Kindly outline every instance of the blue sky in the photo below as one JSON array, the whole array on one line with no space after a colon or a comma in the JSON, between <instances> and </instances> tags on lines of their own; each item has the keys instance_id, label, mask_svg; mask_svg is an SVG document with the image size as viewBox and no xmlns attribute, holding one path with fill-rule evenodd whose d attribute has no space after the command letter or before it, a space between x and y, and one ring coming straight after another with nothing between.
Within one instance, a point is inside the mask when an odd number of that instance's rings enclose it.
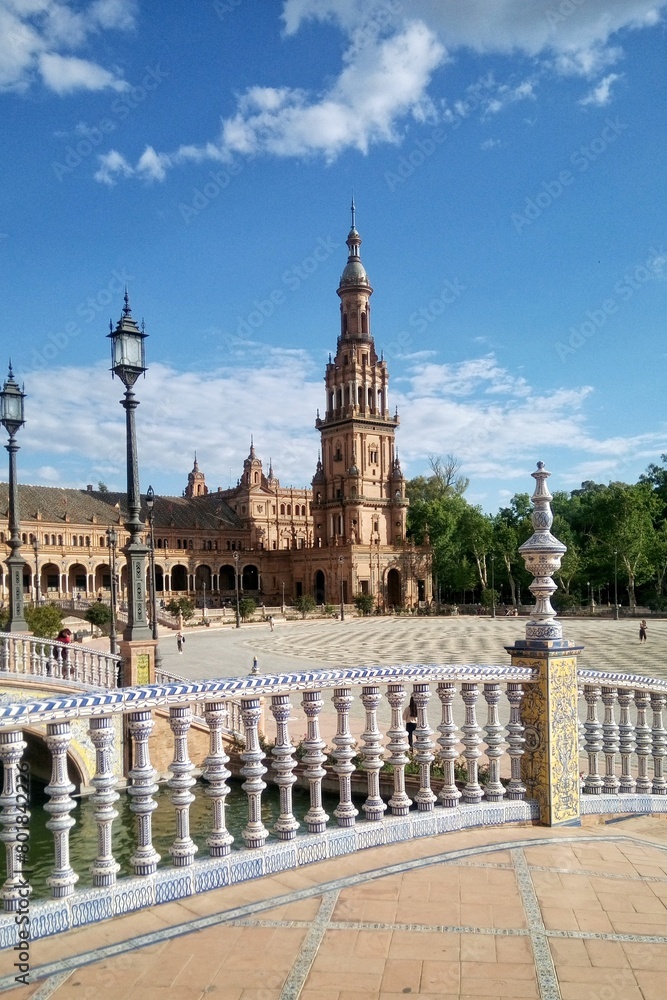
<instances>
[{"instance_id":1,"label":"blue sky","mask_svg":"<svg viewBox=\"0 0 667 1000\"><path fill-rule=\"evenodd\" d=\"M667 449L663 408L667 303L667 224L664 190L667 2L635 0L311 0L195 0L187 4L153 4L143 0L0 0L0 103L4 136L0 193L0 248L3 283L2 345L28 395L18 463L22 480L48 485L125 487L122 385L109 374L108 322L119 317L126 282L134 315L146 321L148 374L137 386L141 484L164 494L183 490L195 451L211 488L236 482L253 433L257 451L285 484L309 484L317 458L316 408L324 405L323 369L338 334L337 282L345 263L350 199L354 190L364 263L374 288L372 331L390 366L390 406L401 413L398 447L408 477L428 471L428 455L454 454L471 481L467 497L491 512L531 485L530 473L541 459L553 473L551 488L572 490L584 479L632 481Z\"/></svg>"}]
</instances>

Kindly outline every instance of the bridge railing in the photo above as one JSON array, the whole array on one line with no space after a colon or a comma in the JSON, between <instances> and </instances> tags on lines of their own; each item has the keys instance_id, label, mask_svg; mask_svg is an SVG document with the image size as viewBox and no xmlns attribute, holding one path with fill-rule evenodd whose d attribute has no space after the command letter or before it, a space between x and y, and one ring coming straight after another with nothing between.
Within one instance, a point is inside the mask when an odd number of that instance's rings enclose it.
<instances>
[{"instance_id":1,"label":"bridge railing","mask_svg":"<svg viewBox=\"0 0 667 1000\"><path fill-rule=\"evenodd\" d=\"M6 855L5 878L0 893L6 915L0 917L0 947L14 942L17 932L13 917L21 906L21 866L26 832L21 780L31 763L24 759L24 731L44 731L52 765L45 809L54 841L54 867L47 881L53 899L31 902L32 934L36 937L156 903L369 847L480 825L535 820L539 814L530 783L530 741L522 719L522 702L537 678L532 666L398 666L322 670L197 682L181 681L0 706L0 757L4 773L0 819ZM588 766L581 779L581 812L667 811L667 783L664 772L667 738L663 723L667 682L646 678L579 670L585 718L581 721L582 745ZM90 871L92 888L75 891L79 876L70 863L70 839L75 801L67 770L67 750L86 724L96 763L92 801L98 849ZM150 758L153 711L168 709L174 748L167 781L175 833L166 867L154 847L152 825L158 774ZM114 855L114 827L117 778L110 764L118 748L121 715L131 744L127 791L136 820L134 851L123 876ZM226 801L230 793L231 755L238 756L247 820L236 845L226 823ZM196 770L200 767L211 808L208 832L196 844L191 835L190 814ZM188 739L194 711L201 705L208 728L208 753L193 761ZM266 777L279 787L280 811L270 830L262 819ZM298 774L308 788L309 808L300 823L294 815L292 789ZM402 712L411 694L417 707L417 723L411 748ZM244 739L232 748L225 740L232 732L231 705L236 705ZM323 780L335 779L337 804L328 814L323 805ZM307 730L302 740L294 739L294 711L302 712ZM276 737L269 746L261 736L262 718L270 719ZM322 736L324 722L331 726L330 748Z\"/></svg>"},{"instance_id":2,"label":"bridge railing","mask_svg":"<svg viewBox=\"0 0 667 1000\"><path fill-rule=\"evenodd\" d=\"M88 686L95 686L110 689L116 688L121 657L76 643L66 643L14 633L0 633L0 681L3 675L18 678L25 677L72 681Z\"/></svg>"}]
</instances>

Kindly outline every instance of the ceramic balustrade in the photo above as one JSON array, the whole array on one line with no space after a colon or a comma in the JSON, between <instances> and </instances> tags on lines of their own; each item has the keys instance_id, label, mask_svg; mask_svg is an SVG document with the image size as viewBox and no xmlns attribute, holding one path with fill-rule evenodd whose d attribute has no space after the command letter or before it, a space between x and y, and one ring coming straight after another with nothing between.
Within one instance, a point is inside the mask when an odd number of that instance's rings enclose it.
<instances>
[{"instance_id":1,"label":"ceramic balustrade","mask_svg":"<svg viewBox=\"0 0 667 1000\"><path fill-rule=\"evenodd\" d=\"M73 682L81 686L112 689L116 688L121 657L76 643L65 644L57 641L9 633L0 633L0 684L4 675L13 680L30 677L35 680L42 678L48 682Z\"/></svg>"},{"instance_id":2,"label":"ceramic balustrade","mask_svg":"<svg viewBox=\"0 0 667 1000\"><path fill-rule=\"evenodd\" d=\"M216 866L295 842L313 845L279 857L283 868L379 843L489 822L527 821L537 816L522 777L522 761L528 752L521 714L523 698L536 677L531 666L400 666L302 672L194 682L186 681L0 705L0 757L4 775L0 806L0 839L5 843L5 878L0 893L6 913L16 911L21 838L20 777L26 767L24 731L42 732L53 761L45 808L54 840L55 865L48 882L54 900L71 901L91 892L110 892L127 884L168 885L162 893L125 892L123 904L132 909L176 892L164 869L194 873L179 886L200 884L205 872L208 886L223 884ZM667 683L623 675L580 670L579 681L587 711L584 740L589 770L582 780L583 797L621 803L625 795L642 792L650 806L667 791L664 762L667 751L664 717ZM91 869L93 890L78 889L69 854L74 789L65 766L74 729L87 723L95 764L91 785L98 845ZM156 710L168 711L173 751L168 784L174 814L176 837L164 860L153 847L152 816L157 806L158 774L149 754ZM128 794L137 823L129 871L120 872L113 850L118 790L110 759L120 751L118 716L124 717L129 746ZM248 817L237 845L225 825L225 810L233 755L239 756ZM211 809L209 832L197 845L189 832L195 768L201 768ZM198 706L209 729L209 751L203 759L191 760L190 726ZM262 819L263 794L269 779L280 788L280 814L268 830ZM301 823L295 818L291 793L298 774L308 787L310 807ZM417 707L418 720L411 752L401 712L411 694ZM301 710L308 726L300 761L289 724ZM336 780L339 801L330 818L323 808L323 782ZM276 739L268 751L261 733L265 702L274 718ZM226 742L231 704L237 707L244 741ZM336 717L328 767L321 724L325 712ZM240 872L265 871L272 853L258 867L242 861ZM354 803L361 779L364 785L360 810ZM477 716L484 705L486 719Z\"/></svg>"}]
</instances>

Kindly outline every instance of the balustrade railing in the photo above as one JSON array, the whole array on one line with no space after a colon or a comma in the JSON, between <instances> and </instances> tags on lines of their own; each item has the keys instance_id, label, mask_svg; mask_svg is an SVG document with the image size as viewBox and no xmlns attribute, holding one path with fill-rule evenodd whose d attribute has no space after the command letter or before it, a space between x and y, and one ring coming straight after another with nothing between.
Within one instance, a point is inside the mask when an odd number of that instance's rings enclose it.
<instances>
[{"instance_id":1,"label":"balustrade railing","mask_svg":"<svg viewBox=\"0 0 667 1000\"><path fill-rule=\"evenodd\" d=\"M0 633L0 682L4 675L14 678L29 677L54 681L61 680L72 681L80 684L111 689L116 688L121 657L76 643L66 643L12 633Z\"/></svg>"},{"instance_id":2,"label":"balustrade railing","mask_svg":"<svg viewBox=\"0 0 667 1000\"><path fill-rule=\"evenodd\" d=\"M521 766L527 752L521 710L526 689L538 679L533 668L516 666L400 666L291 673L193 682L171 676L170 683L0 706L0 759L4 772L0 817L7 864L0 899L8 916L20 908L21 823L18 806L19 775L26 771L24 732L42 732L53 761L45 808L54 840L54 868L47 882L55 902L106 891L111 914L191 892L368 846L484 823L526 821L537 816ZM663 715L667 698L667 682L580 669L578 677L586 717L582 726L583 796L613 796L616 810L623 811L623 796L646 795L648 811L667 790L664 762L667 746ZM93 890L75 889L79 874L71 868L69 847L74 799L66 764L75 719L80 740L85 720L96 766L92 779L97 852L91 868ZM152 817L157 805L158 775L149 753L156 712L168 712L174 750L168 781L176 835L163 860L153 846ZM118 716L125 716L129 751L128 793L137 825L129 871L120 872L113 850L118 780L110 761L120 757ZM233 758L237 757L248 819L236 846L225 822ZM196 769L201 769L211 810L209 830L195 842L189 823ZM194 712L201 711L208 730L208 754L195 760L189 736ZM280 813L269 829L264 825L263 794L270 779L279 789ZM308 788L309 806L301 825L294 814L292 791L298 775ZM418 710L414 747L411 751L402 712L411 694ZM326 812L322 793L324 779L337 785L338 806ZM294 740L294 714L302 713L307 729L304 739ZM259 864L246 860L229 867L234 846L244 858L261 857ZM12 933L8 919L0 916L0 941ZM289 843L302 840L311 846L288 851ZM151 884L149 895L126 887ZM272 726L276 740L267 743L266 725ZM243 739L228 743L237 725Z\"/></svg>"}]
</instances>

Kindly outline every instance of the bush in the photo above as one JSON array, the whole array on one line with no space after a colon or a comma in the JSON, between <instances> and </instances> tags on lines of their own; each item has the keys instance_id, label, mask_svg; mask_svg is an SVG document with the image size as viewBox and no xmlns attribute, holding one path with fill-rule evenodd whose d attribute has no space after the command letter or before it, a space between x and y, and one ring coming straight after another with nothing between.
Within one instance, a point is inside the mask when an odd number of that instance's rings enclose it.
<instances>
[{"instance_id":1,"label":"bush","mask_svg":"<svg viewBox=\"0 0 667 1000\"><path fill-rule=\"evenodd\" d=\"M299 596L294 602L294 606L301 614L303 619L305 619L308 613L312 612L316 607L315 599L309 594Z\"/></svg>"},{"instance_id":2,"label":"bush","mask_svg":"<svg viewBox=\"0 0 667 1000\"><path fill-rule=\"evenodd\" d=\"M481 597L481 603L485 609L492 609L494 605L497 606L499 595L497 591L488 588L482 590Z\"/></svg>"},{"instance_id":3,"label":"bush","mask_svg":"<svg viewBox=\"0 0 667 1000\"><path fill-rule=\"evenodd\" d=\"M325 604L323 611L325 617L331 617L335 614L336 610L334 606L330 604Z\"/></svg>"},{"instance_id":4,"label":"bush","mask_svg":"<svg viewBox=\"0 0 667 1000\"><path fill-rule=\"evenodd\" d=\"M192 601L185 596L180 598L172 598L166 605L166 610L175 617L182 615L184 622L193 617L195 609Z\"/></svg>"},{"instance_id":5,"label":"bush","mask_svg":"<svg viewBox=\"0 0 667 1000\"><path fill-rule=\"evenodd\" d=\"M99 628L106 634L111 621L112 614L110 605L100 602L96 602L89 607L86 612L84 617L90 624Z\"/></svg>"},{"instance_id":6,"label":"bush","mask_svg":"<svg viewBox=\"0 0 667 1000\"><path fill-rule=\"evenodd\" d=\"M358 593L353 598L355 606L359 614L365 616L371 614L374 608L375 600L373 595L368 593Z\"/></svg>"},{"instance_id":7,"label":"bush","mask_svg":"<svg viewBox=\"0 0 667 1000\"><path fill-rule=\"evenodd\" d=\"M254 599L250 597L244 597L239 602L239 613L242 620L245 621L252 616L256 609L256 603Z\"/></svg>"},{"instance_id":8,"label":"bush","mask_svg":"<svg viewBox=\"0 0 667 1000\"><path fill-rule=\"evenodd\" d=\"M35 636L42 638L54 639L58 634L62 627L63 614L61 609L56 605L50 604L25 609L25 617L30 630Z\"/></svg>"}]
</instances>

